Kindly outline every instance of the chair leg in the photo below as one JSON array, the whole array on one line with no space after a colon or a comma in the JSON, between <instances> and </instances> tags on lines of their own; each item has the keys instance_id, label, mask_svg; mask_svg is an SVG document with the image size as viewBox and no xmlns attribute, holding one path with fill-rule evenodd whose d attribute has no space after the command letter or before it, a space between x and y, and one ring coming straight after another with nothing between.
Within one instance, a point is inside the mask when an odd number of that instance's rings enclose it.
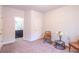
<instances>
[{"instance_id":1,"label":"chair leg","mask_svg":"<svg viewBox=\"0 0 79 59\"><path fill-rule=\"evenodd\" d=\"M71 46L69 42L69 53L71 50Z\"/></svg>"}]
</instances>

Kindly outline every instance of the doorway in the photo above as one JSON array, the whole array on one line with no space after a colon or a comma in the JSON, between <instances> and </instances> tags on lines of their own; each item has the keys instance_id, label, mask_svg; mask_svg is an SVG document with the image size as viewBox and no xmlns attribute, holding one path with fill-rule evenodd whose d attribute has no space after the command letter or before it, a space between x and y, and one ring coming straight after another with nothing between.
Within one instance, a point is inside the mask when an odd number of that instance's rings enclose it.
<instances>
[{"instance_id":1,"label":"doorway","mask_svg":"<svg viewBox=\"0 0 79 59\"><path fill-rule=\"evenodd\" d=\"M23 34L24 26L24 19L20 17L15 17L15 38L23 38Z\"/></svg>"}]
</instances>

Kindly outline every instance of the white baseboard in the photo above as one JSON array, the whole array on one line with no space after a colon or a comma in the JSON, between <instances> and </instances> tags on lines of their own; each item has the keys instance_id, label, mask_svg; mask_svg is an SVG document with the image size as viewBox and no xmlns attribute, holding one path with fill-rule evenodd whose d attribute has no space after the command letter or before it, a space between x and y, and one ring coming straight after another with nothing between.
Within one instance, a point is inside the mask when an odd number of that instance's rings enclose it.
<instances>
[{"instance_id":1,"label":"white baseboard","mask_svg":"<svg viewBox=\"0 0 79 59\"><path fill-rule=\"evenodd\" d=\"M3 42L0 42L0 51L3 45L15 42L15 40L11 41Z\"/></svg>"},{"instance_id":2,"label":"white baseboard","mask_svg":"<svg viewBox=\"0 0 79 59\"><path fill-rule=\"evenodd\" d=\"M2 45L12 43L16 41L17 40L11 40L13 41L2 42Z\"/></svg>"}]
</instances>

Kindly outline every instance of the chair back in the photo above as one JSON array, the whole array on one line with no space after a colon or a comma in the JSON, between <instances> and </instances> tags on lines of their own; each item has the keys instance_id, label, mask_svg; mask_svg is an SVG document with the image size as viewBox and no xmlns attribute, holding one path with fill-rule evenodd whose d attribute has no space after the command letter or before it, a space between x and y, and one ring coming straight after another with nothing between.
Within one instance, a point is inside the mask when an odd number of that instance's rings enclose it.
<instances>
[{"instance_id":1,"label":"chair back","mask_svg":"<svg viewBox=\"0 0 79 59\"><path fill-rule=\"evenodd\" d=\"M46 31L44 36L51 37L51 32L50 31Z\"/></svg>"}]
</instances>

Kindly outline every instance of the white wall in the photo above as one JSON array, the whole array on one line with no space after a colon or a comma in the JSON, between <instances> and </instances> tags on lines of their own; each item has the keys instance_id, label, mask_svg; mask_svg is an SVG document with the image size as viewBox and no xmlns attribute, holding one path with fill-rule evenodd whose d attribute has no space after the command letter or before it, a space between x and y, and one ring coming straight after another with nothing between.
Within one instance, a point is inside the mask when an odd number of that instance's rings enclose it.
<instances>
[{"instance_id":1,"label":"white wall","mask_svg":"<svg viewBox=\"0 0 79 59\"><path fill-rule=\"evenodd\" d=\"M31 39L31 12L29 11L25 11L24 14L24 40L26 40L30 41Z\"/></svg>"},{"instance_id":2,"label":"white wall","mask_svg":"<svg viewBox=\"0 0 79 59\"><path fill-rule=\"evenodd\" d=\"M42 13L32 10L26 11L19 10L11 8L5 7L3 7L3 38L5 39L1 40L4 42L11 41L15 40L15 28L14 17L19 17L24 18L24 39L27 40L34 41L32 40L37 40L41 33L47 30L53 31L52 32L52 40L54 39L58 39L56 33L58 31L63 31L65 33L63 37L63 39L66 43L69 39L72 39L79 38L79 26L78 28L79 22L78 24L79 20L78 21L79 17L79 6L67 6L53 10L50 11L43 15ZM2 30L1 26L2 27L1 23L0 22L1 27L0 27Z\"/></svg>"},{"instance_id":3,"label":"white wall","mask_svg":"<svg viewBox=\"0 0 79 59\"><path fill-rule=\"evenodd\" d=\"M3 38L2 42L7 43L5 42L10 42L15 41L15 20L14 22L15 17L19 17L24 18L24 40L32 41L37 40L42 32L42 15L43 17L42 13L32 10L26 11L28 10L25 11L19 10L12 8L7 7L3 7L3 13L2 11L3 17Z\"/></svg>"},{"instance_id":4,"label":"white wall","mask_svg":"<svg viewBox=\"0 0 79 59\"><path fill-rule=\"evenodd\" d=\"M40 35L42 32L42 20L43 14L39 12L32 10L28 10L30 11L25 11L25 15L24 28L24 39L27 40L32 41L37 40L40 36Z\"/></svg>"},{"instance_id":5,"label":"white wall","mask_svg":"<svg viewBox=\"0 0 79 59\"><path fill-rule=\"evenodd\" d=\"M19 10L11 8L5 7L3 7L3 12L2 10L3 14L2 12L3 16L3 38L2 42L8 42L16 40L15 39L15 20L14 22L15 17L19 17L24 18L24 11Z\"/></svg>"},{"instance_id":6,"label":"white wall","mask_svg":"<svg viewBox=\"0 0 79 59\"><path fill-rule=\"evenodd\" d=\"M55 33L58 31L63 31L64 33L62 41L63 40L66 42L68 42L69 39L72 40L76 38L78 38L79 40L79 25L78 27L79 23L79 6L66 6L61 8L53 10L52 10L46 13L44 17L45 17L44 20L44 24L43 28L44 27L43 29L44 31L48 30L52 31L52 40L55 39L57 39L57 37Z\"/></svg>"},{"instance_id":7,"label":"white wall","mask_svg":"<svg viewBox=\"0 0 79 59\"><path fill-rule=\"evenodd\" d=\"M1 47L2 35L3 34L2 31L2 6L0 6L0 34L1 32L0 39L0 47Z\"/></svg>"},{"instance_id":8,"label":"white wall","mask_svg":"<svg viewBox=\"0 0 79 59\"><path fill-rule=\"evenodd\" d=\"M33 41L39 39L39 38L42 33L42 27L43 15L42 13L32 10L31 11L31 40Z\"/></svg>"},{"instance_id":9,"label":"white wall","mask_svg":"<svg viewBox=\"0 0 79 59\"><path fill-rule=\"evenodd\" d=\"M0 32L2 32L2 6L0 6Z\"/></svg>"}]
</instances>

